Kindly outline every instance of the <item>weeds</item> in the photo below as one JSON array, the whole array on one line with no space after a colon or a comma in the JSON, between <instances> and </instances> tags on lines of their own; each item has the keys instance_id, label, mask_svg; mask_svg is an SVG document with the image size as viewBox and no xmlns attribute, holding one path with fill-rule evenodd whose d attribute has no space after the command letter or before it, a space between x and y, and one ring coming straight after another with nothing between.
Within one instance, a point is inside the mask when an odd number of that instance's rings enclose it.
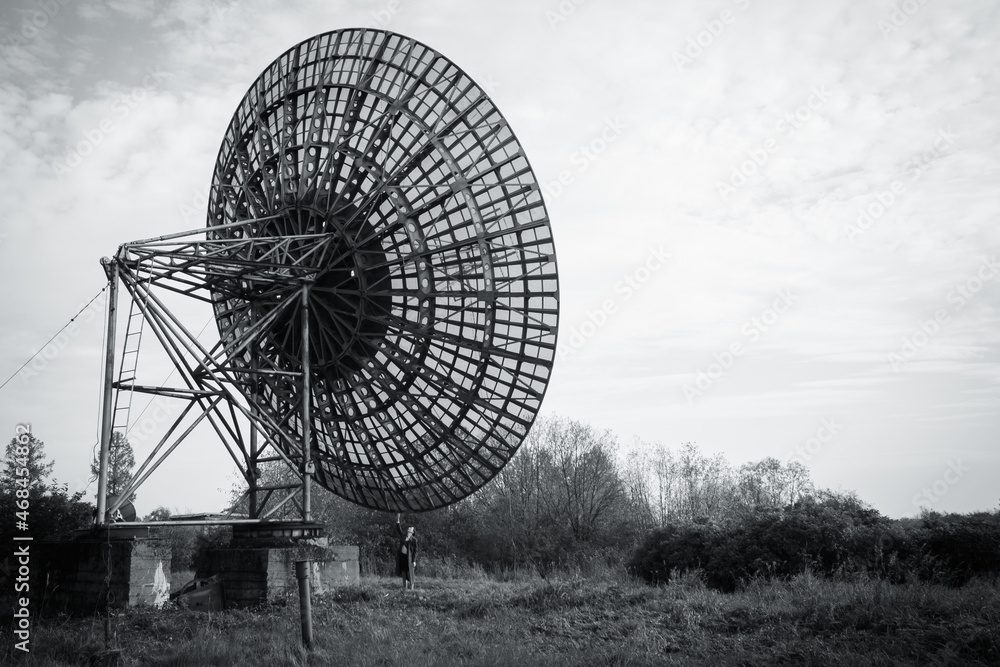
<instances>
[{"instance_id":1,"label":"weeds","mask_svg":"<svg viewBox=\"0 0 1000 667\"><path fill-rule=\"evenodd\" d=\"M335 588L313 598L316 649L309 654L300 647L297 602L222 613L197 613L171 607L160 611L138 608L112 616L112 646L121 649L124 665L178 666L451 665L761 665L784 664L859 665L987 665L1000 663L1000 589L994 581L973 581L959 589L920 581L896 585L862 575L831 580L804 574L781 581L754 579L730 595L709 589L698 571L672 575L670 583L654 587L617 577L605 581L572 577L505 582L482 578L471 580L419 578L416 591L403 591L395 579L364 578L359 584ZM103 624L100 618L73 619L49 618L36 628L27 665L82 665L104 648Z\"/></svg>"}]
</instances>

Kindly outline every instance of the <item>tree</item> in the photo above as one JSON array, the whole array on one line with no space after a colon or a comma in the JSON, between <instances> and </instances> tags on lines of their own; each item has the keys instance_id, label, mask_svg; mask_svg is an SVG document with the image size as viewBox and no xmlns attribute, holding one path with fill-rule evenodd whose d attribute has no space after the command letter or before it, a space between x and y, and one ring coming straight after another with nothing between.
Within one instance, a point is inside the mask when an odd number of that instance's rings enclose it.
<instances>
[{"instance_id":1,"label":"tree","mask_svg":"<svg viewBox=\"0 0 1000 667\"><path fill-rule=\"evenodd\" d=\"M35 496L43 494L48 488L46 480L54 466L54 461L45 462L44 442L40 441L28 430L14 437L7 445L3 467L0 471L0 483L5 491L14 489L20 479L27 479L28 488Z\"/></svg>"},{"instance_id":2,"label":"tree","mask_svg":"<svg viewBox=\"0 0 1000 667\"><path fill-rule=\"evenodd\" d=\"M710 457L704 455L695 443L689 442L682 445L677 461L683 499L682 508L683 516L690 521L717 518L723 515L727 509L732 496L732 477L729 464L720 453Z\"/></svg>"},{"instance_id":3,"label":"tree","mask_svg":"<svg viewBox=\"0 0 1000 667\"><path fill-rule=\"evenodd\" d=\"M638 447L646 451L640 456L634 453L623 468L626 472L630 497L646 500L645 519L661 526L677 522L683 523L724 518L733 504L734 488L733 476L729 464L721 454L706 457L695 443L684 443L677 452L659 443L652 446L639 443Z\"/></svg>"},{"instance_id":4,"label":"tree","mask_svg":"<svg viewBox=\"0 0 1000 667\"><path fill-rule=\"evenodd\" d=\"M122 432L115 431L112 435L109 451L107 494L117 496L126 490L132 479L132 471L135 465L133 450L127 438ZM97 476L100 472L100 453L99 449L95 453L91 465L91 474ZM137 494L133 493L127 500L134 502Z\"/></svg>"},{"instance_id":5,"label":"tree","mask_svg":"<svg viewBox=\"0 0 1000 667\"><path fill-rule=\"evenodd\" d=\"M736 501L737 507L746 511L753 511L765 508L783 507L794 503L813 490L808 471L801 462L793 461L785 465L773 457L768 457L757 462L745 464L739 468L736 486Z\"/></svg>"},{"instance_id":6,"label":"tree","mask_svg":"<svg viewBox=\"0 0 1000 667\"><path fill-rule=\"evenodd\" d=\"M657 525L657 503L653 496L653 487L650 483L653 462L649 452L642 447L641 441L637 440L635 446L619 456L619 467L623 490L629 510L630 517L637 530L646 533Z\"/></svg>"},{"instance_id":7,"label":"tree","mask_svg":"<svg viewBox=\"0 0 1000 667\"><path fill-rule=\"evenodd\" d=\"M591 426L575 421L553 420L545 422L550 440L549 447L552 452L557 474L557 481L563 492L562 505L574 538L579 542L593 542L608 528L615 509L620 506L625 497L614 456L617 446L614 436L609 432L597 432Z\"/></svg>"},{"instance_id":8,"label":"tree","mask_svg":"<svg viewBox=\"0 0 1000 667\"><path fill-rule=\"evenodd\" d=\"M667 525L671 521L677 519L681 511L681 498L680 475L677 461L669 448L657 442L656 448L652 461L652 468L654 491L652 495L655 499L655 513L661 526Z\"/></svg>"},{"instance_id":9,"label":"tree","mask_svg":"<svg viewBox=\"0 0 1000 667\"><path fill-rule=\"evenodd\" d=\"M574 560L581 562L609 547L629 541L631 528L639 522L621 477L616 459L617 443L612 433L599 431L581 422L553 417L543 417L536 420L514 457L464 508L473 516L472 524L480 533L475 541L477 558L485 565L521 565L529 562L542 573L557 564Z\"/></svg>"},{"instance_id":10,"label":"tree","mask_svg":"<svg viewBox=\"0 0 1000 667\"><path fill-rule=\"evenodd\" d=\"M0 473L0 543L9 544L14 534L30 536L34 539L59 539L68 538L74 530L87 527L92 522L94 506L82 500L84 492L80 491L70 494L66 485L48 479L55 461L46 461L44 443L26 430L9 443Z\"/></svg>"},{"instance_id":11,"label":"tree","mask_svg":"<svg viewBox=\"0 0 1000 667\"><path fill-rule=\"evenodd\" d=\"M172 513L169 509L163 506L159 506L143 518L143 521L165 521L169 519Z\"/></svg>"},{"instance_id":12,"label":"tree","mask_svg":"<svg viewBox=\"0 0 1000 667\"><path fill-rule=\"evenodd\" d=\"M470 505L477 516L476 525L481 527L476 553L482 563L489 565L520 565L531 563L543 570L546 563L556 560L571 541L568 523L561 520L560 489L550 446L552 441L549 433L552 422L543 418L537 421L513 458L474 498Z\"/></svg>"}]
</instances>

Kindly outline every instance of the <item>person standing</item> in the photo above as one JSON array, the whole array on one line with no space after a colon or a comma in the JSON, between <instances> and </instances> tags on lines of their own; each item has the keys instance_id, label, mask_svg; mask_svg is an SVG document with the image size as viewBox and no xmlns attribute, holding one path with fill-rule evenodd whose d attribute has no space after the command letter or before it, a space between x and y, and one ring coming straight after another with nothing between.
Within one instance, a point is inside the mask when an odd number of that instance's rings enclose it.
<instances>
[{"instance_id":1,"label":"person standing","mask_svg":"<svg viewBox=\"0 0 1000 667\"><path fill-rule=\"evenodd\" d=\"M409 526L404 536L400 522L400 516L398 513L396 524L397 532L401 540L397 555L396 574L402 577L404 590L408 588L412 590L414 587L414 574L416 563L416 558L417 542L414 533L414 526Z\"/></svg>"}]
</instances>

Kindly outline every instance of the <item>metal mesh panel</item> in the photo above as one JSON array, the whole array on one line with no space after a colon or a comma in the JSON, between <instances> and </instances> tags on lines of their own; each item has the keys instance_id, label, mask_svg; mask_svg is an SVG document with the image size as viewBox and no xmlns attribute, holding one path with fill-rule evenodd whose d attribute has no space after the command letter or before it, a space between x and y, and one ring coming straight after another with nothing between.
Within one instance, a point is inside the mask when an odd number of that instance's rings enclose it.
<instances>
[{"instance_id":1,"label":"metal mesh panel","mask_svg":"<svg viewBox=\"0 0 1000 667\"><path fill-rule=\"evenodd\" d=\"M434 50L403 36L377 30L340 30L316 36L287 51L265 69L241 102L227 131L216 164L208 215L209 239L254 238L261 242L239 245L237 260L270 265L294 264L319 270L309 290L312 444L316 481L340 496L373 509L422 511L442 507L469 495L493 477L513 455L540 407L554 359L558 313L558 288L554 246L543 200L528 162L509 125L484 92L462 70ZM254 335L253 343L230 361L244 372L244 394L260 409L300 434L302 335L298 283L255 282L250 274L237 286L215 291L214 306L223 343ZM273 318L263 333L248 333L255 322ZM247 220L257 223L211 231L212 227ZM297 452L277 437L274 443L292 458ZM317 244L318 234L334 241Z\"/></svg>"}]
</instances>

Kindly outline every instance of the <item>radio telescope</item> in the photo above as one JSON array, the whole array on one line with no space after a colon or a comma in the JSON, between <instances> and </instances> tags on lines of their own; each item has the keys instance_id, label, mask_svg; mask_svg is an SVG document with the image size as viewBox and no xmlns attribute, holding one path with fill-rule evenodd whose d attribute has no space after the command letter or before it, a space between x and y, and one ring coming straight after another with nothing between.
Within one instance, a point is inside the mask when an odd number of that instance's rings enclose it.
<instances>
[{"instance_id":1,"label":"radio telescope","mask_svg":"<svg viewBox=\"0 0 1000 667\"><path fill-rule=\"evenodd\" d=\"M554 244L542 195L521 145L487 94L453 62L418 41L382 30L346 29L321 34L292 47L271 63L248 89L226 130L212 179L207 228L126 244L105 266L113 285L120 279L132 298L132 307L154 330L186 382L184 387L139 387L128 374L129 337L135 336L131 315L117 383L106 380L102 457L123 405L122 392L142 391L187 399L189 413L212 423L255 492L277 490L254 486L259 461L282 459L302 476L301 492L307 521L310 480L359 505L385 511L425 511L447 506L480 489L511 459L539 410L554 362L558 316L558 285ZM219 332L219 343L207 350L156 296L159 287L210 302ZM109 371L114 343L113 315L109 320ZM277 456L262 457L265 446L272 445Z\"/></svg>"}]
</instances>

